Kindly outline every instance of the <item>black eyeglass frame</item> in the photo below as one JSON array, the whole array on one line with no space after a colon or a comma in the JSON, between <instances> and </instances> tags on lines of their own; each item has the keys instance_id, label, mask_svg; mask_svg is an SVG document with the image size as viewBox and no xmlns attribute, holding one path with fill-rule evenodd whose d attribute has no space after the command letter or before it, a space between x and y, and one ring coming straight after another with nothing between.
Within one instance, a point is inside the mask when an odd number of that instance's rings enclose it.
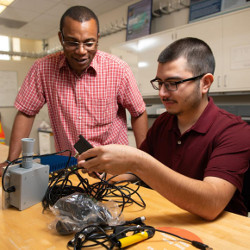
<instances>
[{"instance_id":1,"label":"black eyeglass frame","mask_svg":"<svg viewBox=\"0 0 250 250\"><path fill-rule=\"evenodd\" d=\"M67 41L65 41L64 35L62 31L60 31L62 36L62 43L66 46L71 48L71 50L75 50L78 49L81 44L82 44L85 50L90 51L94 50L97 47L95 47L98 43L98 41L91 41L85 42L69 41L65 40ZM92 44L90 45L94 47L93 49L92 47L90 48L86 45L88 44ZM67 43L72 43L70 44L65 44Z\"/></svg>"},{"instance_id":2,"label":"black eyeglass frame","mask_svg":"<svg viewBox=\"0 0 250 250\"><path fill-rule=\"evenodd\" d=\"M188 81L193 81L197 79L201 78L205 75L207 74L205 73L203 73L203 74L193 77L170 83L171 82L160 81L157 77L150 81L151 84L154 89L159 90L160 90L160 88L164 83L165 88L169 91L176 91L178 89L178 85ZM158 85L162 85L159 87L158 87L153 83L155 82L157 81ZM175 86L175 89L169 89L169 86Z\"/></svg>"}]
</instances>

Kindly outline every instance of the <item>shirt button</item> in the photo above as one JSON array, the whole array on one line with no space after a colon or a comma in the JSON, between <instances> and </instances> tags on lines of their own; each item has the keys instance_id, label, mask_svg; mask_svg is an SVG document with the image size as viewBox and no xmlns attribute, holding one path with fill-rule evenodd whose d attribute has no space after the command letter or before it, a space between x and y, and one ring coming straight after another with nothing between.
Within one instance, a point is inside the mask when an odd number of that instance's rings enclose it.
<instances>
[{"instance_id":1,"label":"shirt button","mask_svg":"<svg viewBox=\"0 0 250 250\"><path fill-rule=\"evenodd\" d=\"M80 97L77 99L81 100L83 98Z\"/></svg>"},{"instance_id":2,"label":"shirt button","mask_svg":"<svg viewBox=\"0 0 250 250\"><path fill-rule=\"evenodd\" d=\"M177 142L178 145L181 145L181 141L179 139Z\"/></svg>"},{"instance_id":3,"label":"shirt button","mask_svg":"<svg viewBox=\"0 0 250 250\"><path fill-rule=\"evenodd\" d=\"M81 115L80 117L79 115L78 119L82 119Z\"/></svg>"}]
</instances>

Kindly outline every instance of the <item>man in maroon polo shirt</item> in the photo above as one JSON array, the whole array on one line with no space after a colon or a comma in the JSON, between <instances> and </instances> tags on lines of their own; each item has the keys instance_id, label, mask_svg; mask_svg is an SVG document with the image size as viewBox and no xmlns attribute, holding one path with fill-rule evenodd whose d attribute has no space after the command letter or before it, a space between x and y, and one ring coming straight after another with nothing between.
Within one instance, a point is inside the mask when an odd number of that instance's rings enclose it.
<instances>
[{"instance_id":1,"label":"man in maroon polo shirt","mask_svg":"<svg viewBox=\"0 0 250 250\"><path fill-rule=\"evenodd\" d=\"M208 95L209 89L214 79L215 60L212 52L207 44L197 38L185 38L176 41L163 50L158 59L158 68L156 76L151 82L155 89L159 90L159 95L167 111L156 120L139 150L128 146L111 145L92 149L82 154L79 159L79 164L90 171L105 172L116 175L132 172L149 186L157 191L166 198L183 209L209 220L213 220L224 210L240 214L246 215L247 211L241 194L244 174L248 170L250 159L250 127L238 117L218 108ZM88 161L83 161L90 157L96 157Z\"/></svg>"}]
</instances>

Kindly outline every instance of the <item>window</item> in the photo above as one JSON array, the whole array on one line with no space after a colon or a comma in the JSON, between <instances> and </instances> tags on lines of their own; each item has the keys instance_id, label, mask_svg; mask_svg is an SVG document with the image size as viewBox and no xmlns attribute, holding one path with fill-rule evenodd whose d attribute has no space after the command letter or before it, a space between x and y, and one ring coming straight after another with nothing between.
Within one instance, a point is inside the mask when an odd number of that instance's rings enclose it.
<instances>
[{"instance_id":1,"label":"window","mask_svg":"<svg viewBox=\"0 0 250 250\"><path fill-rule=\"evenodd\" d=\"M20 38L12 38L12 48L14 52L19 52L21 51L20 44ZM18 59L18 61L22 59L21 58L20 56L12 56L12 59L17 61Z\"/></svg>"},{"instance_id":2,"label":"window","mask_svg":"<svg viewBox=\"0 0 250 250\"><path fill-rule=\"evenodd\" d=\"M20 38L12 38L12 39L7 36L1 36L0 34L0 51L12 52L20 52ZM0 52L0 60L21 60L21 57L19 56L11 56L11 52L10 54L1 54Z\"/></svg>"},{"instance_id":3,"label":"window","mask_svg":"<svg viewBox=\"0 0 250 250\"><path fill-rule=\"evenodd\" d=\"M0 36L0 51L10 51L10 41L9 37L5 36ZM1 54L0 55L0 60L10 60L10 56L9 55Z\"/></svg>"}]
</instances>

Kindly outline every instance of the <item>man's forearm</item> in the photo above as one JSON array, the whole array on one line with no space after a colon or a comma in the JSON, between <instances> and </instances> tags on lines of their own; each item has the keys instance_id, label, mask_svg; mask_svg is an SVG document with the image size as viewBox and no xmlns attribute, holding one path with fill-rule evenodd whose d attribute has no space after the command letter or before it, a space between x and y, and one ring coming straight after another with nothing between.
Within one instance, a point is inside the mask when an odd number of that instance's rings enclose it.
<instances>
[{"instance_id":1,"label":"man's forearm","mask_svg":"<svg viewBox=\"0 0 250 250\"><path fill-rule=\"evenodd\" d=\"M183 175L169 168L151 156L143 152L138 152L138 157L131 157L129 158L134 159L133 164L129 164L130 168L129 171L132 171L153 189L155 190L170 201L181 208L199 216L207 220L214 220L224 209L232 197L236 190L236 187L232 184L225 180L217 177L211 177L213 176L206 177L202 180L194 179Z\"/></svg>"},{"instance_id":2,"label":"man's forearm","mask_svg":"<svg viewBox=\"0 0 250 250\"><path fill-rule=\"evenodd\" d=\"M24 138L28 137L32 128L33 123L35 118L35 116L28 116L19 111L18 111L17 115L16 115L12 130L10 141L9 151L8 160L12 161L13 160L19 157L20 154L22 149L21 140L23 138Z\"/></svg>"},{"instance_id":3,"label":"man's forearm","mask_svg":"<svg viewBox=\"0 0 250 250\"><path fill-rule=\"evenodd\" d=\"M137 148L139 148L141 144L144 140L146 137L146 136L148 129L148 122L146 110L143 114L138 117L131 117L131 123L135 138L136 142Z\"/></svg>"}]
</instances>

